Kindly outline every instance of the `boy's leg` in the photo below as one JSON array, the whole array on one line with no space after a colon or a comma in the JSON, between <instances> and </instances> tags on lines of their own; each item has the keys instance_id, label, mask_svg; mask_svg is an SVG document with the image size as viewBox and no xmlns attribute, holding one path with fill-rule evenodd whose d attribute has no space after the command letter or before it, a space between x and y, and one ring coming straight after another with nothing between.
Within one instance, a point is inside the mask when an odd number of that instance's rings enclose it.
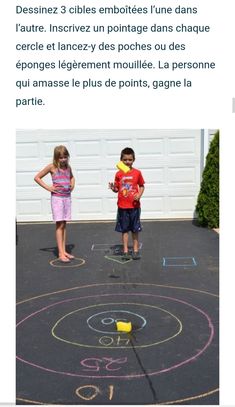
<instances>
[{"instance_id":1,"label":"boy's leg","mask_svg":"<svg viewBox=\"0 0 235 407\"><path fill-rule=\"evenodd\" d=\"M128 243L129 231L128 233L129 227L129 222L130 220L128 211L124 209L118 208L117 217L117 221L116 225L115 230L122 233L123 254L123 259L125 260L129 260L128 251Z\"/></svg>"},{"instance_id":2,"label":"boy's leg","mask_svg":"<svg viewBox=\"0 0 235 407\"><path fill-rule=\"evenodd\" d=\"M128 238L129 236L128 232L124 232L123 234L122 232L122 238L123 248L123 252L122 259L126 261L128 261L130 258L128 251Z\"/></svg>"},{"instance_id":3,"label":"boy's leg","mask_svg":"<svg viewBox=\"0 0 235 407\"><path fill-rule=\"evenodd\" d=\"M123 247L123 251L124 253L128 253L128 232L124 232L123 234L122 232L122 239Z\"/></svg>"},{"instance_id":4,"label":"boy's leg","mask_svg":"<svg viewBox=\"0 0 235 407\"><path fill-rule=\"evenodd\" d=\"M135 260L140 259L139 250L139 231L141 231L140 216L140 208L135 208L137 209L133 209L132 214L131 220L132 224L131 226L132 228L133 249L133 253L132 257L134 261Z\"/></svg>"},{"instance_id":5,"label":"boy's leg","mask_svg":"<svg viewBox=\"0 0 235 407\"><path fill-rule=\"evenodd\" d=\"M135 260L139 260L141 257L139 253L139 245L138 232L132 232L133 244L133 248L132 259Z\"/></svg>"},{"instance_id":6,"label":"boy's leg","mask_svg":"<svg viewBox=\"0 0 235 407\"><path fill-rule=\"evenodd\" d=\"M138 232L132 232L133 246L133 250L134 252L138 252L139 250L139 236Z\"/></svg>"}]
</instances>

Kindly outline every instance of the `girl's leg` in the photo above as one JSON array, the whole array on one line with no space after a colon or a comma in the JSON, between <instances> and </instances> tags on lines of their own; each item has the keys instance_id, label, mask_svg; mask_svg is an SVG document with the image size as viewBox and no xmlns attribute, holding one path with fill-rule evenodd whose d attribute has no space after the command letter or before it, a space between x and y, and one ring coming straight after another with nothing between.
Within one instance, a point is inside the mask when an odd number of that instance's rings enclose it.
<instances>
[{"instance_id":1,"label":"girl's leg","mask_svg":"<svg viewBox=\"0 0 235 407\"><path fill-rule=\"evenodd\" d=\"M65 223L64 234L63 238L64 242L63 240L64 250L64 252L65 256L69 259L74 259L74 256L67 252L66 249L66 237L67 233L66 232L66 221Z\"/></svg>"},{"instance_id":2,"label":"girl's leg","mask_svg":"<svg viewBox=\"0 0 235 407\"><path fill-rule=\"evenodd\" d=\"M67 261L69 261L65 255L65 251L64 250L65 246L64 235L64 231L66 226L66 222L62 221L57 221L56 224L56 239L58 250L58 255L59 259L66 262Z\"/></svg>"},{"instance_id":3,"label":"girl's leg","mask_svg":"<svg viewBox=\"0 0 235 407\"><path fill-rule=\"evenodd\" d=\"M63 251L65 255L66 252L66 223L64 220L63 238Z\"/></svg>"},{"instance_id":4,"label":"girl's leg","mask_svg":"<svg viewBox=\"0 0 235 407\"><path fill-rule=\"evenodd\" d=\"M132 232L133 246L133 250L134 252L138 252L139 250L139 241L138 232Z\"/></svg>"},{"instance_id":5,"label":"girl's leg","mask_svg":"<svg viewBox=\"0 0 235 407\"><path fill-rule=\"evenodd\" d=\"M128 253L128 232L124 232L123 234L122 232L122 239L123 247L123 251L124 253Z\"/></svg>"}]
</instances>

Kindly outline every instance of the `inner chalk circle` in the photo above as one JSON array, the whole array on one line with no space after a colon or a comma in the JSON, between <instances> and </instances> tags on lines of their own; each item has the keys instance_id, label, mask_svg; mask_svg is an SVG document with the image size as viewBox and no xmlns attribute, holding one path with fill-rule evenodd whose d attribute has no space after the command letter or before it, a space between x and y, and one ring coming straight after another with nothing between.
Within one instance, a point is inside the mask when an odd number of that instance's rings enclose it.
<instances>
[{"instance_id":1,"label":"inner chalk circle","mask_svg":"<svg viewBox=\"0 0 235 407\"><path fill-rule=\"evenodd\" d=\"M105 319L101 320L102 323L106 325L108 325L113 323L116 321L112 318L103 318Z\"/></svg>"},{"instance_id":2,"label":"inner chalk circle","mask_svg":"<svg viewBox=\"0 0 235 407\"><path fill-rule=\"evenodd\" d=\"M87 319L87 323L90 329L91 329L97 332L111 334L115 334L117 335L121 333L117 331L116 326L116 321L129 321L133 321L134 318L134 323L132 323L133 327L132 331L138 331L144 328L146 324L147 323L145 318L136 313L130 311L122 310L110 310L94 314ZM112 320L112 322L108 322L109 325L113 324L112 325L109 331L105 331L101 329L102 327L100 323L104 323L103 320ZM110 317L101 319L104 314L106 314L110 315Z\"/></svg>"}]
</instances>

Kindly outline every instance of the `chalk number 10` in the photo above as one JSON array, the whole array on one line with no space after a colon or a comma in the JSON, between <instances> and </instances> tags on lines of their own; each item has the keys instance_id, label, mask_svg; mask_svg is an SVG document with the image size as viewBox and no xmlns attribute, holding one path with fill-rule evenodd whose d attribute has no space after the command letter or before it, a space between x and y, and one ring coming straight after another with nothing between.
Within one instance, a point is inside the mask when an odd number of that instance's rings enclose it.
<instances>
[{"instance_id":1,"label":"chalk number 10","mask_svg":"<svg viewBox=\"0 0 235 407\"><path fill-rule=\"evenodd\" d=\"M80 387L76 389L76 395L82 399L87 401L91 401L92 400L98 396L98 394L102 394L102 393L101 389L97 386L93 385L83 385L85 386L80 386ZM113 397L114 387L113 385L109 385L108 388L108 396L109 400L112 400Z\"/></svg>"}]
</instances>

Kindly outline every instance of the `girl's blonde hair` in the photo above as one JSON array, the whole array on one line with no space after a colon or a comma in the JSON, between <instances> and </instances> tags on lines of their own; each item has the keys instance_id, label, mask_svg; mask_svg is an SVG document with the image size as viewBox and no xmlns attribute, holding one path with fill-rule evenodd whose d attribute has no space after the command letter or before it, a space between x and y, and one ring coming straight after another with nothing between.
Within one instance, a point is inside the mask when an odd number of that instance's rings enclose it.
<instances>
[{"instance_id":1,"label":"girl's blonde hair","mask_svg":"<svg viewBox=\"0 0 235 407\"><path fill-rule=\"evenodd\" d=\"M70 156L68 151L66 147L62 145L58 145L60 146L56 146L54 150L53 160L53 164L56 168L60 168L60 166L59 159L61 155L69 158Z\"/></svg>"}]
</instances>

